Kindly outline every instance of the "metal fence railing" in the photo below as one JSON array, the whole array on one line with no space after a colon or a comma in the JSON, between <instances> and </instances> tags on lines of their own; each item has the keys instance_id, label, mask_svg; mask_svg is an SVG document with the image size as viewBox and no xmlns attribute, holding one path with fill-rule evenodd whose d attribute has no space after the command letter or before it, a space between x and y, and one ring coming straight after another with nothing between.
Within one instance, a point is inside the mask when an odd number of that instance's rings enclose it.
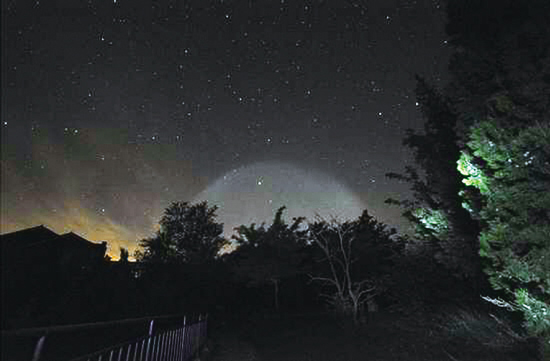
<instances>
[{"instance_id":1,"label":"metal fence railing","mask_svg":"<svg viewBox=\"0 0 550 361\"><path fill-rule=\"evenodd\" d=\"M77 361L188 361L196 354L206 341L208 321L207 316L199 315L198 319L190 321L185 316L163 316L152 318L143 318L99 323L58 326L2 332L2 360L19 361L60 361L64 360Z\"/></svg>"}]
</instances>

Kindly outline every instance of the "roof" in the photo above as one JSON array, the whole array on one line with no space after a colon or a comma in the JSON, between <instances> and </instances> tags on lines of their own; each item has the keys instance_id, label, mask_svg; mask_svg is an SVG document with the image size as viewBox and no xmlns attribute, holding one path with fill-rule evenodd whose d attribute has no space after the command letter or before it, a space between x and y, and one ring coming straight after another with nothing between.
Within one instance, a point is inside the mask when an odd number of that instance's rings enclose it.
<instances>
[{"instance_id":1,"label":"roof","mask_svg":"<svg viewBox=\"0 0 550 361\"><path fill-rule=\"evenodd\" d=\"M60 235L42 225L18 231L0 235L0 243L3 249L7 248L16 247L20 249L52 241L65 246L95 247L104 247L104 243L96 243L89 241L82 237L72 232L67 233Z\"/></svg>"},{"instance_id":2,"label":"roof","mask_svg":"<svg viewBox=\"0 0 550 361\"><path fill-rule=\"evenodd\" d=\"M46 241L55 239L59 237L59 235L51 230L42 225L34 227L1 235L0 236L0 243L4 249L4 247L17 246L22 247L32 246L33 244L40 243Z\"/></svg>"},{"instance_id":3,"label":"roof","mask_svg":"<svg viewBox=\"0 0 550 361\"><path fill-rule=\"evenodd\" d=\"M96 244L96 243L89 241L75 233L71 232L60 235L60 238L64 240L73 244L81 244L83 245Z\"/></svg>"}]
</instances>

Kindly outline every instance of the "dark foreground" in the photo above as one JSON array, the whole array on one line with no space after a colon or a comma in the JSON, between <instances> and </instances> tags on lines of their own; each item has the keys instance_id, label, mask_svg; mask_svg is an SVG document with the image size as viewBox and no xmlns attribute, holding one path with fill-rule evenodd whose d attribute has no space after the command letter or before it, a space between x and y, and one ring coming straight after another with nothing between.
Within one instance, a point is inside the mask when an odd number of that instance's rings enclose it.
<instances>
[{"instance_id":1,"label":"dark foreground","mask_svg":"<svg viewBox=\"0 0 550 361\"><path fill-rule=\"evenodd\" d=\"M421 361L441 361L445 360L458 361L537 361L535 348L521 338L501 319L493 315L470 311L458 311L439 310L419 313L406 317L398 313L382 312L373 317L367 324L360 327L345 324L327 313L320 313L285 315L251 315L226 322L220 327L211 329L212 338L207 351L200 358L212 361L245 361L249 360L268 361L332 361L336 360L347 361L363 360L382 361L388 360Z\"/></svg>"}]
</instances>

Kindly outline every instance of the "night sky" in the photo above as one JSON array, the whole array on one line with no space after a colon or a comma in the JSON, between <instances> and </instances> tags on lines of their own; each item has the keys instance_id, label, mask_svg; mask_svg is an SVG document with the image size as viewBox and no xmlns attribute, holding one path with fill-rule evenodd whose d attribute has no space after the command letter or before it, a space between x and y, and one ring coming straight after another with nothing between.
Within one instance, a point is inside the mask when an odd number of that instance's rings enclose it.
<instances>
[{"instance_id":1,"label":"night sky","mask_svg":"<svg viewBox=\"0 0 550 361\"><path fill-rule=\"evenodd\" d=\"M421 129L423 122L414 96L415 73L440 87L444 81L449 49L445 41L443 7L437 0L256 0L176 1L106 0L2 1L1 206L1 233L43 224L57 232L73 231L92 241L108 240L111 254L117 257L119 245L134 250L139 239L152 235L163 210L173 201L208 201L219 206L218 219L224 223L227 237L237 225L272 221L273 212L284 203L288 208L287 219L293 216L336 215L343 219L358 216L365 207L380 220L405 231L399 209L383 204L385 198L408 196L408 186L385 178L386 172L399 172L411 162L410 151L401 145L406 128Z\"/></svg>"}]
</instances>

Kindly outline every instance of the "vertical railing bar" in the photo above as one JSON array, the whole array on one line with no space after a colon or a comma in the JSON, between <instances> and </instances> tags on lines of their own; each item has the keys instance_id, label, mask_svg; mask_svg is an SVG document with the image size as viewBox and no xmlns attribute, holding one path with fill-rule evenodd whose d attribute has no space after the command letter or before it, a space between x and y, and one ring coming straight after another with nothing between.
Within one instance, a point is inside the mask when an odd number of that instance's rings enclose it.
<instances>
[{"instance_id":1,"label":"vertical railing bar","mask_svg":"<svg viewBox=\"0 0 550 361\"><path fill-rule=\"evenodd\" d=\"M177 361L178 356L179 338L179 334L178 329L175 329L174 332L174 349L172 361Z\"/></svg>"},{"instance_id":2,"label":"vertical railing bar","mask_svg":"<svg viewBox=\"0 0 550 361\"><path fill-rule=\"evenodd\" d=\"M155 359L156 354L155 351L156 343L157 339L157 335L155 335L154 337L153 335L152 341L151 352L150 361L154 361Z\"/></svg>"},{"instance_id":3,"label":"vertical railing bar","mask_svg":"<svg viewBox=\"0 0 550 361\"><path fill-rule=\"evenodd\" d=\"M165 361L169 359L170 345L170 335L169 331L166 331L165 334L165 349L164 356L162 361Z\"/></svg>"},{"instance_id":4,"label":"vertical railing bar","mask_svg":"<svg viewBox=\"0 0 550 361\"><path fill-rule=\"evenodd\" d=\"M142 342L142 349L140 355L140 361L146 361L144 357L145 357L147 345L146 339L144 338Z\"/></svg>"},{"instance_id":5,"label":"vertical railing bar","mask_svg":"<svg viewBox=\"0 0 550 361\"><path fill-rule=\"evenodd\" d=\"M192 357L194 349L194 344L195 330L195 326L194 324L190 324L189 328L190 332L190 350L189 357Z\"/></svg>"},{"instance_id":6,"label":"vertical railing bar","mask_svg":"<svg viewBox=\"0 0 550 361\"><path fill-rule=\"evenodd\" d=\"M199 318L196 326L195 333L195 344L194 355L197 351L198 353L199 340L198 336L200 332L201 319L201 315L199 315Z\"/></svg>"},{"instance_id":7,"label":"vertical railing bar","mask_svg":"<svg viewBox=\"0 0 550 361\"><path fill-rule=\"evenodd\" d=\"M201 342L201 337L202 333L204 316L203 317L201 313L201 315L199 319L199 333L197 339L198 337L198 341L199 347L198 347L200 350Z\"/></svg>"},{"instance_id":8,"label":"vertical railing bar","mask_svg":"<svg viewBox=\"0 0 550 361\"><path fill-rule=\"evenodd\" d=\"M186 341L187 337L186 332L187 328L186 327L186 316L184 316L183 323L183 342L182 349L183 347L182 354L182 361L185 361L186 355Z\"/></svg>"},{"instance_id":9,"label":"vertical railing bar","mask_svg":"<svg viewBox=\"0 0 550 361\"><path fill-rule=\"evenodd\" d=\"M196 348L195 353L197 353L199 351L200 347L200 337L202 322L202 315L199 316L199 321L197 326L196 343Z\"/></svg>"},{"instance_id":10,"label":"vertical railing bar","mask_svg":"<svg viewBox=\"0 0 550 361\"><path fill-rule=\"evenodd\" d=\"M139 339L137 342L136 340L136 345L134 349L134 356L133 360L136 361L140 361L140 358L141 352Z\"/></svg>"},{"instance_id":11,"label":"vertical railing bar","mask_svg":"<svg viewBox=\"0 0 550 361\"><path fill-rule=\"evenodd\" d=\"M173 334L172 338L174 339L174 342L172 346L172 361L176 361L177 360L178 350L178 332L179 331L175 330L171 332L173 333Z\"/></svg>"},{"instance_id":12,"label":"vertical railing bar","mask_svg":"<svg viewBox=\"0 0 550 361\"><path fill-rule=\"evenodd\" d=\"M173 356L172 360L175 361L177 361L178 356L179 338L179 334L178 329L176 329L172 332L174 332L174 343L173 352Z\"/></svg>"},{"instance_id":13,"label":"vertical railing bar","mask_svg":"<svg viewBox=\"0 0 550 361\"><path fill-rule=\"evenodd\" d=\"M169 331L166 331L165 333L164 350L164 354L162 360L163 361L164 361L168 360L169 350Z\"/></svg>"},{"instance_id":14,"label":"vertical railing bar","mask_svg":"<svg viewBox=\"0 0 550 361\"><path fill-rule=\"evenodd\" d=\"M180 341L179 332L179 328L177 329L175 329L175 344L174 361L177 361L179 358L179 339Z\"/></svg>"},{"instance_id":15,"label":"vertical railing bar","mask_svg":"<svg viewBox=\"0 0 550 361\"><path fill-rule=\"evenodd\" d=\"M144 345L142 341L141 343L138 341L137 340L138 344L141 344L141 347L139 347L139 354L138 352L137 359L139 361L143 361L142 359L143 349L143 345ZM136 348L136 352L137 350L138 348Z\"/></svg>"},{"instance_id":16,"label":"vertical railing bar","mask_svg":"<svg viewBox=\"0 0 550 361\"><path fill-rule=\"evenodd\" d=\"M183 361L184 353L185 332L185 328L183 325L180 330L180 336L181 334L180 341L180 353L179 360L177 361Z\"/></svg>"},{"instance_id":17,"label":"vertical railing bar","mask_svg":"<svg viewBox=\"0 0 550 361\"><path fill-rule=\"evenodd\" d=\"M192 337L191 329L190 325L187 325L186 328L186 332L188 336L186 342L186 355L185 353L186 361L189 357L190 349Z\"/></svg>"},{"instance_id":18,"label":"vertical railing bar","mask_svg":"<svg viewBox=\"0 0 550 361\"><path fill-rule=\"evenodd\" d=\"M132 348L132 344L129 344L127 348L126 361L129 361L130 360L130 356Z\"/></svg>"},{"instance_id":19,"label":"vertical railing bar","mask_svg":"<svg viewBox=\"0 0 550 361\"><path fill-rule=\"evenodd\" d=\"M158 361L159 359L160 346L162 334L160 333L159 333L155 336L156 338L155 343L154 356L153 361Z\"/></svg>"},{"instance_id":20,"label":"vertical railing bar","mask_svg":"<svg viewBox=\"0 0 550 361\"><path fill-rule=\"evenodd\" d=\"M137 359L137 354L139 345L139 341L136 341L135 344L133 357L133 361L136 361Z\"/></svg>"},{"instance_id":21,"label":"vertical railing bar","mask_svg":"<svg viewBox=\"0 0 550 361\"><path fill-rule=\"evenodd\" d=\"M43 346L46 338L46 335L44 335L40 337L37 342L34 351L32 361L39 361L42 351Z\"/></svg>"},{"instance_id":22,"label":"vertical railing bar","mask_svg":"<svg viewBox=\"0 0 550 361\"><path fill-rule=\"evenodd\" d=\"M180 353L178 361L183 361L184 354L184 350L185 332L185 326L182 326L180 330L180 341L179 345Z\"/></svg>"},{"instance_id":23,"label":"vertical railing bar","mask_svg":"<svg viewBox=\"0 0 550 361\"><path fill-rule=\"evenodd\" d=\"M195 353L197 348L197 342L196 338L199 325L199 323L198 322L193 325L193 344L192 357Z\"/></svg>"},{"instance_id":24,"label":"vertical railing bar","mask_svg":"<svg viewBox=\"0 0 550 361\"><path fill-rule=\"evenodd\" d=\"M189 359L191 357L192 351L193 330L193 328L192 323L190 323L187 327L189 335L187 349L187 353L186 357Z\"/></svg>"},{"instance_id":25,"label":"vertical railing bar","mask_svg":"<svg viewBox=\"0 0 550 361\"><path fill-rule=\"evenodd\" d=\"M203 317L203 319L201 325L200 343L201 348L203 347L204 343L204 339L203 335L205 334L206 328L206 321L207 315L206 313Z\"/></svg>"},{"instance_id":26,"label":"vertical railing bar","mask_svg":"<svg viewBox=\"0 0 550 361\"><path fill-rule=\"evenodd\" d=\"M140 361L144 361L144 351L146 347L146 341L144 338L141 343L141 345L140 358L139 356Z\"/></svg>"},{"instance_id":27,"label":"vertical railing bar","mask_svg":"<svg viewBox=\"0 0 550 361\"><path fill-rule=\"evenodd\" d=\"M196 352L198 352L200 348L201 344L202 325L202 314L200 314L199 317L198 331L197 338L197 348Z\"/></svg>"},{"instance_id":28,"label":"vertical railing bar","mask_svg":"<svg viewBox=\"0 0 550 361\"><path fill-rule=\"evenodd\" d=\"M171 331L170 332L171 343L170 350L169 360L172 361L174 360L174 354L175 338L175 334L173 330Z\"/></svg>"},{"instance_id":29,"label":"vertical railing bar","mask_svg":"<svg viewBox=\"0 0 550 361\"><path fill-rule=\"evenodd\" d=\"M154 319L150 321L149 329L147 343L147 345L145 357L145 361L149 361L149 353L151 341L153 331Z\"/></svg>"},{"instance_id":30,"label":"vertical railing bar","mask_svg":"<svg viewBox=\"0 0 550 361\"><path fill-rule=\"evenodd\" d=\"M109 361L113 361L114 350L111 350L109 357Z\"/></svg>"},{"instance_id":31,"label":"vertical railing bar","mask_svg":"<svg viewBox=\"0 0 550 361\"><path fill-rule=\"evenodd\" d=\"M179 328L177 328L175 332L176 332L176 344L175 351L176 349L174 361L178 361L180 359L181 351L181 346L180 348L181 342L181 329Z\"/></svg>"},{"instance_id":32,"label":"vertical railing bar","mask_svg":"<svg viewBox=\"0 0 550 361\"><path fill-rule=\"evenodd\" d=\"M184 361L185 359L185 347L186 337L187 337L186 333L185 318L184 321L182 328L182 338L181 342L182 356L180 357L180 361Z\"/></svg>"},{"instance_id":33,"label":"vertical railing bar","mask_svg":"<svg viewBox=\"0 0 550 361\"><path fill-rule=\"evenodd\" d=\"M183 360L187 360L189 357L189 347L192 337L191 330L189 324L187 324L185 328L185 359Z\"/></svg>"},{"instance_id":34,"label":"vertical railing bar","mask_svg":"<svg viewBox=\"0 0 550 361\"><path fill-rule=\"evenodd\" d=\"M205 343L208 336L208 314L207 312L205 322L204 337L203 342Z\"/></svg>"},{"instance_id":35,"label":"vertical railing bar","mask_svg":"<svg viewBox=\"0 0 550 361\"><path fill-rule=\"evenodd\" d=\"M175 336L174 355L173 361L177 361L179 357L180 352L179 350L180 332L179 328L174 330Z\"/></svg>"},{"instance_id":36,"label":"vertical railing bar","mask_svg":"<svg viewBox=\"0 0 550 361\"><path fill-rule=\"evenodd\" d=\"M159 349L159 353L157 359L157 361L162 361L163 357L162 355L164 352L164 334L163 332L160 336Z\"/></svg>"},{"instance_id":37,"label":"vertical railing bar","mask_svg":"<svg viewBox=\"0 0 550 361\"><path fill-rule=\"evenodd\" d=\"M194 354L196 349L196 334L197 326L197 322L195 319L195 322L190 326L191 328L191 334L192 336L190 340L191 342L191 350L190 357L193 357Z\"/></svg>"},{"instance_id":38,"label":"vertical railing bar","mask_svg":"<svg viewBox=\"0 0 550 361\"><path fill-rule=\"evenodd\" d=\"M117 361L122 361L121 356L122 358L122 352L123 348L122 345L119 349Z\"/></svg>"},{"instance_id":39,"label":"vertical railing bar","mask_svg":"<svg viewBox=\"0 0 550 361\"><path fill-rule=\"evenodd\" d=\"M199 321L197 333L196 339L197 337L197 351L195 352L199 352L201 344L201 338L203 323L203 318L202 313L199 317Z\"/></svg>"},{"instance_id":40,"label":"vertical railing bar","mask_svg":"<svg viewBox=\"0 0 550 361\"><path fill-rule=\"evenodd\" d=\"M170 331L168 331L168 341L169 339L168 348L167 357L167 361L171 361L172 357L173 349L173 333L170 329Z\"/></svg>"},{"instance_id":41,"label":"vertical railing bar","mask_svg":"<svg viewBox=\"0 0 550 361\"><path fill-rule=\"evenodd\" d=\"M206 313L205 318L203 322L203 326L201 337L201 346L205 346L204 345L206 342L208 326L208 313Z\"/></svg>"},{"instance_id":42,"label":"vertical railing bar","mask_svg":"<svg viewBox=\"0 0 550 361\"><path fill-rule=\"evenodd\" d=\"M169 331L167 331L167 341L166 356L166 360L168 360L170 359L171 347L172 341L171 336L171 332Z\"/></svg>"},{"instance_id":43,"label":"vertical railing bar","mask_svg":"<svg viewBox=\"0 0 550 361\"><path fill-rule=\"evenodd\" d=\"M178 354L176 358L176 361L181 361L181 352L182 354L181 342L183 339L183 333L182 335L183 329L181 328L182 327L178 328Z\"/></svg>"},{"instance_id":44,"label":"vertical railing bar","mask_svg":"<svg viewBox=\"0 0 550 361\"><path fill-rule=\"evenodd\" d=\"M170 338L170 331L166 331L166 351L165 356L164 356L166 360L168 360L170 356L170 341L173 341Z\"/></svg>"},{"instance_id":45,"label":"vertical railing bar","mask_svg":"<svg viewBox=\"0 0 550 361\"><path fill-rule=\"evenodd\" d=\"M162 334L158 334L157 337L156 346L156 350L155 361L159 361L160 360L161 344L162 338Z\"/></svg>"},{"instance_id":46,"label":"vertical railing bar","mask_svg":"<svg viewBox=\"0 0 550 361\"><path fill-rule=\"evenodd\" d=\"M196 323L191 326L192 334L191 342L192 344L190 357L193 357L194 354L196 349L196 330L197 328Z\"/></svg>"},{"instance_id":47,"label":"vertical railing bar","mask_svg":"<svg viewBox=\"0 0 550 361\"><path fill-rule=\"evenodd\" d=\"M154 361L162 361L163 344L164 336L163 334L159 334L159 339L157 348L158 348L156 360Z\"/></svg>"},{"instance_id":48,"label":"vertical railing bar","mask_svg":"<svg viewBox=\"0 0 550 361\"><path fill-rule=\"evenodd\" d=\"M195 332L195 328L196 330L195 324L192 324L188 327L190 327L190 346L189 355L187 356L191 357L193 356L194 350L195 344L194 346Z\"/></svg>"},{"instance_id":49,"label":"vertical railing bar","mask_svg":"<svg viewBox=\"0 0 550 361\"><path fill-rule=\"evenodd\" d=\"M165 331L162 336L162 350L160 355L161 357L161 361L163 361L166 355L167 341L167 336Z\"/></svg>"},{"instance_id":50,"label":"vertical railing bar","mask_svg":"<svg viewBox=\"0 0 550 361\"><path fill-rule=\"evenodd\" d=\"M157 335L153 335L151 339L151 345L149 357L149 361L151 361L155 360L156 353L155 350L157 338Z\"/></svg>"}]
</instances>

